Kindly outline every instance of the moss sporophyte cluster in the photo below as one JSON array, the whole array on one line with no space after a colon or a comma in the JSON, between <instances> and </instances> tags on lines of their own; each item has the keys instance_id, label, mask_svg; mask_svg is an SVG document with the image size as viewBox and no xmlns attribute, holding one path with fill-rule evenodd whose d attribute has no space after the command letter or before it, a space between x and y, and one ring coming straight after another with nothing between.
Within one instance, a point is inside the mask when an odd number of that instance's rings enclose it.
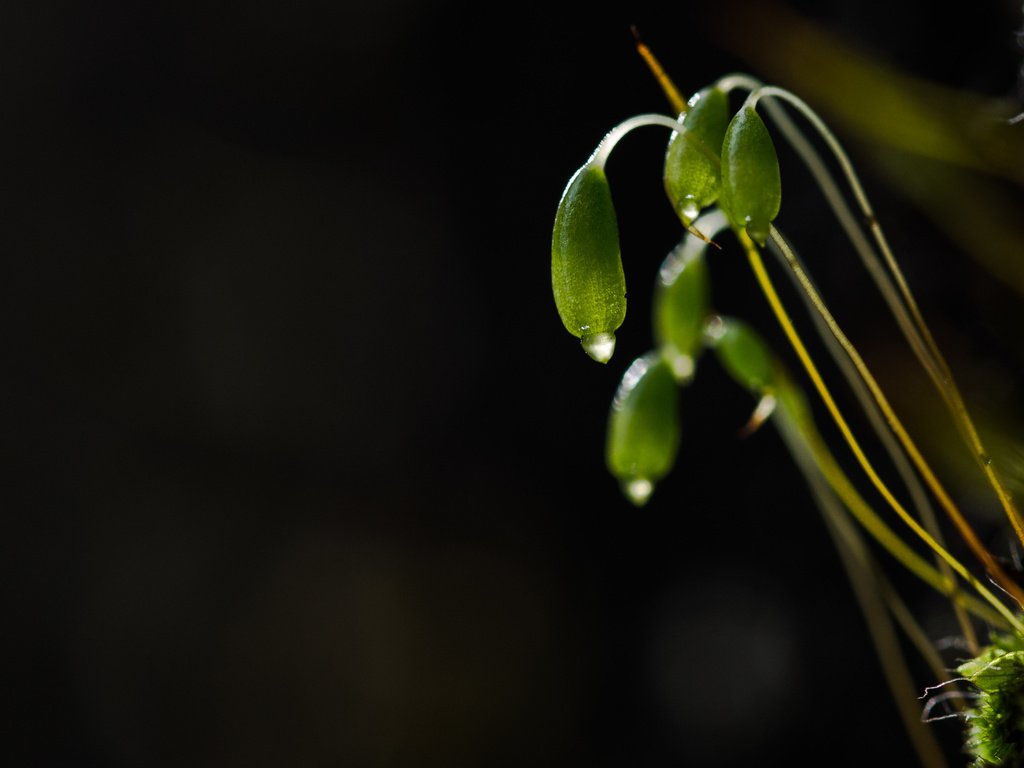
<instances>
[{"instance_id":1,"label":"moss sporophyte cluster","mask_svg":"<svg viewBox=\"0 0 1024 768\"><path fill-rule=\"evenodd\" d=\"M1024 524L1015 503L989 459L952 374L922 316L847 155L820 117L798 96L744 74L729 74L684 100L644 46L639 49L658 76L677 117L649 113L630 118L607 133L589 159L569 180L557 209L552 238L552 290L560 319L592 358L606 364L615 351L615 333L626 316L626 289L613 196L604 166L617 143L637 127L660 126L670 131L661 174L665 192L686 233L661 266L653 303L653 348L628 365L609 410L606 447L606 465L632 503L643 506L674 465L679 443L677 398L695 377L702 354L713 354L727 373L756 400L748 432L770 420L779 431L826 522L878 650L879 660L915 748L924 765L945 765L929 722L954 717L964 722L964 750L975 766L1024 766L1024 628L1019 613L1024 591L982 543L914 442L858 352L830 312L800 257L775 225L781 204L780 170L773 139L761 111L805 165L878 288L908 344L946 404L953 428L978 463L1016 534L1024 543ZM724 232L731 232L806 376L868 484L888 509L883 516L858 490L815 425L812 409L795 379L754 328L739 318L719 315L712 308L708 259L718 252ZM824 345L847 381L903 487L894 491L882 478L855 435L778 294L761 256L769 252L797 284ZM883 579L873 560L880 549L948 599L970 656L960 661L956 680L906 606ZM933 678L924 698L907 671L897 626L931 667ZM980 577L951 555L944 543L938 509L977 560ZM930 553L925 557L905 539L907 529ZM737 108L735 93L747 94ZM985 585L996 584L1000 597Z\"/></svg>"}]
</instances>

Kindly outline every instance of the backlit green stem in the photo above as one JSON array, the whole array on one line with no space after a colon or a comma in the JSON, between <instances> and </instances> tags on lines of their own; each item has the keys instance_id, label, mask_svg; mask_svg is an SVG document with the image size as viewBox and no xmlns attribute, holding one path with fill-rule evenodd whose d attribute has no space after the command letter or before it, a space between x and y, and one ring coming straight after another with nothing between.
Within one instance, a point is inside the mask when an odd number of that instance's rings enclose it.
<instances>
[{"instance_id":1,"label":"backlit green stem","mask_svg":"<svg viewBox=\"0 0 1024 768\"><path fill-rule=\"evenodd\" d=\"M660 126L676 131L680 129L680 123L675 119L658 113L649 113L634 116L620 123L607 132L592 155L588 162L603 169L610 154L619 141L636 128L650 126Z\"/></svg>"},{"instance_id":2,"label":"backlit green stem","mask_svg":"<svg viewBox=\"0 0 1024 768\"><path fill-rule=\"evenodd\" d=\"M996 627L1006 627L1004 619L985 604L959 590L953 578L941 573L913 550L885 523L857 491L836 460L811 420L799 418L781 407L777 412L788 420L798 432L801 443L801 449L811 456L817 469L834 493L866 532L906 569L937 591L982 620ZM787 399L780 391L780 401L785 403Z\"/></svg>"},{"instance_id":3,"label":"backlit green stem","mask_svg":"<svg viewBox=\"0 0 1024 768\"><path fill-rule=\"evenodd\" d=\"M1024 605L1024 592L1009 576L984 546L935 475L891 406L854 346L844 334L810 280L777 230L772 226L772 237L809 300L852 363L882 412L888 424L921 475L968 545L999 585L1010 594L1019 605ZM752 242L757 263L761 259ZM761 265L764 280L770 282ZM765 284L759 276L763 289ZM748 256L753 252L748 247ZM874 475L873 469L868 475Z\"/></svg>"},{"instance_id":4,"label":"backlit green stem","mask_svg":"<svg viewBox=\"0 0 1024 768\"><path fill-rule=\"evenodd\" d=\"M809 309L809 313L829 353L853 391L873 430L881 442L909 493L924 527L945 547L940 526L928 497L908 458L886 424L880 408L857 373L856 368L829 330L821 316L816 312L810 299L804 291L797 291ZM953 606L969 649L975 656L979 650L976 633L960 605L954 600ZM768 248L785 266L787 261L776 239L771 239ZM937 564L943 575L952 580L956 578L947 564L940 558L936 557ZM789 248L789 256L806 269L794 249ZM788 272L799 290L799 283L792 271Z\"/></svg>"},{"instance_id":5,"label":"backlit green stem","mask_svg":"<svg viewBox=\"0 0 1024 768\"><path fill-rule=\"evenodd\" d=\"M891 619L880 593L885 593L880 583L877 568L862 539L846 517L828 485L816 470L816 457L803 440L800 429L783 408L776 413L776 424L803 474L824 518L865 619L884 674L911 742L923 765L929 768L943 768L946 764L933 732L923 724L916 706L916 690ZM926 641L918 650L934 665L937 655ZM921 633L912 630L908 636L919 642ZM941 660L937 660L939 676L943 674ZM908 619L905 611L899 615Z\"/></svg>"},{"instance_id":6,"label":"backlit green stem","mask_svg":"<svg viewBox=\"0 0 1024 768\"><path fill-rule=\"evenodd\" d=\"M875 281L915 354L938 390L975 459L997 496L1019 540L1024 544L1024 520L1013 499L993 467L988 453L979 435L950 369L932 335L893 253L851 162L842 146L824 122L803 100L786 90L775 86L762 86L751 92L750 98L776 97L794 106L810 123L823 139L838 162L898 290L898 296L892 287L892 283L861 235L852 236L851 231L859 231L848 214L840 214L846 203L836 203L842 198L821 181L829 175L820 162L808 160L811 155L798 142L793 145L808 164Z\"/></svg>"},{"instance_id":7,"label":"backlit green stem","mask_svg":"<svg viewBox=\"0 0 1024 768\"><path fill-rule=\"evenodd\" d=\"M856 439L805 347L779 298L765 269L757 247L744 232L740 231L738 235L747 253L749 263L770 306L821 398L858 462L876 489L910 529L990 603L1018 632L1024 633L1024 624L972 574L928 533L906 510L894 496L879 476ZM1003 571L982 547L982 551L992 562L991 574L996 578ZM1012 587L1017 587L1007 579L1007 583Z\"/></svg>"}]
</instances>

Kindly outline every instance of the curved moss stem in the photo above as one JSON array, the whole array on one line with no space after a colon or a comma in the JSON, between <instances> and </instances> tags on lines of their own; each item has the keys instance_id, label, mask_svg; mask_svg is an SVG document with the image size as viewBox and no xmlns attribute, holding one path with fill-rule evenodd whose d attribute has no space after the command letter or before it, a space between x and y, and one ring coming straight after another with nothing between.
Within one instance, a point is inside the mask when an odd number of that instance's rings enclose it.
<instances>
[{"instance_id":1,"label":"curved moss stem","mask_svg":"<svg viewBox=\"0 0 1024 768\"><path fill-rule=\"evenodd\" d=\"M793 106L811 125L824 141L839 165L888 270L883 269L872 249L867 244L823 163L786 117L779 121L780 109L773 113L773 117L810 169L877 285L906 339L944 401L958 429L996 495L1019 540L1024 544L1024 520L1015 502L996 472L950 369L929 328L892 251L851 161L838 140L820 117L801 99L785 89L763 85L751 91L747 104L753 105L762 97L777 98Z\"/></svg>"},{"instance_id":2,"label":"curved moss stem","mask_svg":"<svg viewBox=\"0 0 1024 768\"><path fill-rule=\"evenodd\" d=\"M806 306L818 332L833 360L850 386L870 425L882 444L909 494L920 519L930 534L941 544L945 546L941 529L929 499L907 456L887 425L881 410L857 372L855 367L827 326L820 314L816 312L809 296L802 290L795 274L791 270L787 270ZM961 605L953 600L953 606L964 637L972 654L976 656L980 649L975 631ZM777 237L770 239L768 243L769 249L785 267L787 263L787 257L778 243L786 239L779 233ZM936 562L941 572L948 578L955 581L954 573L944 561L936 556ZM796 251L787 245L789 258L794 260L806 274L806 268ZM808 274L807 279L814 283Z\"/></svg>"},{"instance_id":3,"label":"curved moss stem","mask_svg":"<svg viewBox=\"0 0 1024 768\"><path fill-rule=\"evenodd\" d=\"M656 113L646 113L631 117L617 125L607 132L589 159L587 163L603 169L612 151L621 139L636 128L650 126L660 126L676 131L681 127L677 120L668 116Z\"/></svg>"},{"instance_id":4,"label":"curved moss stem","mask_svg":"<svg viewBox=\"0 0 1024 768\"><path fill-rule=\"evenodd\" d=\"M1008 575L984 546L935 475L893 409L856 349L843 332L806 274L778 230L772 227L771 236L815 310L848 357L871 394L893 432L933 493L970 548L1001 587L1020 604L1024 604L1024 592ZM763 279L768 280L766 272Z\"/></svg>"},{"instance_id":5,"label":"curved moss stem","mask_svg":"<svg viewBox=\"0 0 1024 768\"><path fill-rule=\"evenodd\" d=\"M846 517L827 483L817 470L817 461L813 452L803 439L803 432L783 407L775 417L780 432L803 475L825 521L864 617L882 669L909 738L923 765L929 768L944 768L946 764L933 732L925 727L915 706L916 691L890 613L902 622L904 630L940 679L944 674L942 662L904 606L882 581L877 567L862 539Z\"/></svg>"},{"instance_id":6,"label":"curved moss stem","mask_svg":"<svg viewBox=\"0 0 1024 768\"><path fill-rule=\"evenodd\" d=\"M943 547L911 516L895 497L879 476L856 439L799 336L777 294L764 266L757 247L745 232L739 230L737 234L746 251L751 268L772 310L829 412L858 462L876 489L910 529L978 592L1019 632L1024 633L1024 624L973 575ZM989 561L986 565L991 575L1016 599L1006 585L1020 593L1020 588L1010 580L988 552L981 546L978 556Z\"/></svg>"},{"instance_id":7,"label":"curved moss stem","mask_svg":"<svg viewBox=\"0 0 1024 768\"><path fill-rule=\"evenodd\" d=\"M904 568L958 606L994 627L1008 628L1005 619L986 605L959 589L953 576L937 570L907 545L879 516L858 492L836 460L811 419L801 419L783 407L779 409L799 433L802 449L813 459L816 469L828 484L833 494L838 497L859 525ZM779 400L784 404L789 400L780 390Z\"/></svg>"}]
</instances>

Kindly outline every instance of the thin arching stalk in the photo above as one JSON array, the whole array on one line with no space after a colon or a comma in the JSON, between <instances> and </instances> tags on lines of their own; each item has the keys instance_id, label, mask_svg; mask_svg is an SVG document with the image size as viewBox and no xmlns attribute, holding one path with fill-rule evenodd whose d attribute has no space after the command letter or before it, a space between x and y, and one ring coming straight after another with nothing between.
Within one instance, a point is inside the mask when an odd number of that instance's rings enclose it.
<instances>
[{"instance_id":1,"label":"thin arching stalk","mask_svg":"<svg viewBox=\"0 0 1024 768\"><path fill-rule=\"evenodd\" d=\"M785 138L808 168L893 314L900 328L919 361L949 404L949 394L943 383L952 378L943 370L944 364L933 341L930 345L918 330L900 295L853 214L833 178L832 174L814 147L777 101L782 94L791 95L780 89L767 87L755 78L741 73L723 77L717 82L722 89L742 88L755 92L764 99L765 107ZM864 396L863 387L855 375L850 375L848 359L835 353L836 341L827 333L821 333L841 370L854 389L856 395L911 494L921 518L929 532L941 542L941 533L927 500L922 498L916 478L906 468L906 461L901 451L893 448L891 434L878 426L879 407ZM812 113L807 117L819 131L825 131L828 144L839 156L839 161L862 206L862 213L881 237L881 231L850 163L841 147L817 116ZM973 650L977 647L975 632L958 607L958 618L969 645ZM801 100L798 105L811 112ZM963 430L960 420L956 420L957 425Z\"/></svg>"},{"instance_id":2,"label":"thin arching stalk","mask_svg":"<svg viewBox=\"0 0 1024 768\"><path fill-rule=\"evenodd\" d=\"M786 90L775 86L762 86L751 95L778 98L792 105L802 114L821 136L838 162L898 290L898 298L884 272L879 266L872 250L858 246L858 238L852 238L858 251L881 290L885 299L914 352L934 383L954 418L956 424L1004 509L1006 515L1020 541L1024 544L1024 521L1012 498L995 471L949 367L932 335L893 253L858 177L844 149L822 120L803 100Z\"/></svg>"},{"instance_id":3,"label":"thin arching stalk","mask_svg":"<svg viewBox=\"0 0 1024 768\"><path fill-rule=\"evenodd\" d=\"M589 159L588 163L600 168L604 167L611 153L620 140L633 130L640 127L653 126L660 126L676 131L682 130L680 124L675 120L665 115L654 113L647 113L634 116L627 119L617 125L607 132Z\"/></svg>"},{"instance_id":4,"label":"thin arching stalk","mask_svg":"<svg viewBox=\"0 0 1024 768\"><path fill-rule=\"evenodd\" d=\"M905 454L887 426L878 404L874 401L850 360L829 330L820 315L815 311L806 293L797 291L810 310L810 315L830 355L851 387L852 391L907 489L922 522L939 543L945 545L934 511L926 493ZM961 606L954 600L953 606L964 637L972 654L977 655L979 648L976 632ZM775 240L769 239L769 249L785 265L786 259ZM940 570L949 578L955 580L953 572L941 558L936 558ZM807 272L796 251L790 247L790 255ZM793 273L788 272L797 283Z\"/></svg>"},{"instance_id":5,"label":"thin arching stalk","mask_svg":"<svg viewBox=\"0 0 1024 768\"><path fill-rule=\"evenodd\" d=\"M844 229L874 277L880 290L891 307L912 345L920 346L922 342L907 314L902 308L899 296L881 265L824 163L813 146L770 92L765 99L766 108L787 139L811 171ZM856 376L850 374L846 360L834 353L835 343L826 333L821 336L831 342L830 349L870 417L870 422L882 441L909 491L923 523L930 534L942 543L941 529L915 475L909 468L903 454L893 442L891 435L880 422L877 406L871 404ZM684 112L686 107L678 90L648 48L637 39L638 49L673 106ZM736 73L719 78L715 85L726 92L739 88L754 92L765 87L760 81L744 73ZM977 639L972 626L960 606L954 602L954 609L970 648L977 648ZM940 569L951 578L955 578L945 561L936 556ZM926 350L914 348L922 362L931 362Z\"/></svg>"},{"instance_id":6,"label":"thin arching stalk","mask_svg":"<svg viewBox=\"0 0 1024 768\"><path fill-rule=\"evenodd\" d=\"M842 146L824 122L803 100L786 90L775 86L767 86L749 75L738 73L719 78L716 85L724 90L739 88L749 89L758 98L765 98L766 107L784 135L808 167L879 289L913 351L947 404L959 429L996 494L1020 541L1024 544L1024 522L1009 492L998 477L967 409L952 373L930 331L896 260L850 160ZM775 103L776 99L784 100L801 112L827 144L840 166L887 267L892 274L892 280L882 267L820 157L786 113ZM685 112L686 103L649 48L637 39L638 50L658 80L669 101L678 112Z\"/></svg>"},{"instance_id":7,"label":"thin arching stalk","mask_svg":"<svg viewBox=\"0 0 1024 768\"><path fill-rule=\"evenodd\" d=\"M782 408L775 416L776 423L782 436L802 473L826 523L863 614L887 682L909 738L923 765L929 768L944 768L946 764L933 732L922 724L916 701L916 690L885 602L880 595L884 592L877 577L877 567L857 531L850 523L825 480L817 471L814 456L808 451L798 427ZM933 666L936 662L936 652L926 643L919 650ZM920 642L919 633L912 631L911 639ZM937 660L938 674L942 675L941 660Z\"/></svg>"},{"instance_id":8,"label":"thin arching stalk","mask_svg":"<svg viewBox=\"0 0 1024 768\"><path fill-rule=\"evenodd\" d=\"M746 75L731 75L719 81L724 86L758 90L764 97L765 108L785 138L808 168L886 302L914 352L934 381L939 367L903 306L900 296L879 260L827 167L815 148L770 92L766 93L762 83ZM909 492L920 517L927 530L942 544L942 535L931 507L904 455L883 423L878 406L873 401L832 336L826 331L820 317L812 312L821 337L849 383ZM954 603L954 609L968 646L975 654L978 649L976 633L960 606ZM940 558L936 558L941 569L952 577L952 572Z\"/></svg>"},{"instance_id":9,"label":"thin arching stalk","mask_svg":"<svg viewBox=\"0 0 1024 768\"><path fill-rule=\"evenodd\" d=\"M1003 618L982 602L958 589L954 580L934 568L914 551L882 521L880 517L862 497L845 474L811 420L798 418L791 414L787 416L799 429L802 447L813 459L818 473L824 478L833 493L842 503L861 527L885 550L908 571L959 606L994 627L1006 628L1007 624ZM785 402L788 398L780 391L780 400Z\"/></svg>"},{"instance_id":10,"label":"thin arching stalk","mask_svg":"<svg viewBox=\"0 0 1024 768\"><path fill-rule=\"evenodd\" d=\"M856 349L842 331L815 288L796 260L781 234L772 226L771 235L804 292L832 335L847 355L882 412L887 422L927 485L955 525L965 541L992 576L1018 603L1024 603L1024 592L1006 573L984 546L935 475L891 406ZM764 289L768 277L761 264L759 281ZM756 246L751 242L747 249L749 257L751 253L757 254ZM761 262L758 253L756 261Z\"/></svg>"},{"instance_id":11,"label":"thin arching stalk","mask_svg":"<svg viewBox=\"0 0 1024 768\"><path fill-rule=\"evenodd\" d=\"M876 489L912 531L999 611L1016 630L1024 634L1024 626L1009 609L978 581L969 571L935 540L899 502L881 479L853 434L791 321L765 269L757 247L745 232L738 232L747 254L749 263L770 306L797 355L825 405L858 462ZM1011 588L1021 591L1006 575L985 548L980 546L979 557L992 563L989 571L996 579L1005 579Z\"/></svg>"}]
</instances>

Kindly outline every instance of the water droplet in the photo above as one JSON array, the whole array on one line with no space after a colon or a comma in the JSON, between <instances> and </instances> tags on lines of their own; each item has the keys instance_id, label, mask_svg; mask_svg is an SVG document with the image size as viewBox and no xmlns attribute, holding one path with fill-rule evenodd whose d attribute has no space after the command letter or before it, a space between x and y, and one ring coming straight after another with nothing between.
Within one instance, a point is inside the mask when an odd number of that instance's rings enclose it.
<instances>
[{"instance_id":1,"label":"water droplet","mask_svg":"<svg viewBox=\"0 0 1024 768\"><path fill-rule=\"evenodd\" d=\"M987 454L983 453L979 455L985 467L991 466L993 462L991 458Z\"/></svg>"},{"instance_id":2,"label":"water droplet","mask_svg":"<svg viewBox=\"0 0 1024 768\"><path fill-rule=\"evenodd\" d=\"M703 330L704 337L712 347L723 337L727 329L724 321L719 315L711 315L706 319Z\"/></svg>"},{"instance_id":3,"label":"water droplet","mask_svg":"<svg viewBox=\"0 0 1024 768\"><path fill-rule=\"evenodd\" d=\"M673 348L669 355L670 364L677 383L682 384L688 383L693 378L695 369L694 358L690 355L677 353Z\"/></svg>"},{"instance_id":4,"label":"water droplet","mask_svg":"<svg viewBox=\"0 0 1024 768\"><path fill-rule=\"evenodd\" d=\"M749 236L757 243L762 246L765 245L769 234L769 230L767 222L757 222L750 221L745 228Z\"/></svg>"},{"instance_id":5,"label":"water droplet","mask_svg":"<svg viewBox=\"0 0 1024 768\"><path fill-rule=\"evenodd\" d=\"M594 334L584 335L581 339L581 344L588 355L593 359L601 363L607 363L612 356L615 348L615 337L613 333L598 333Z\"/></svg>"},{"instance_id":6,"label":"water droplet","mask_svg":"<svg viewBox=\"0 0 1024 768\"><path fill-rule=\"evenodd\" d=\"M684 221L688 224L692 223L700 214L700 209L697 204L693 195L688 195L681 204L680 209L680 214Z\"/></svg>"},{"instance_id":7,"label":"water droplet","mask_svg":"<svg viewBox=\"0 0 1024 768\"><path fill-rule=\"evenodd\" d=\"M639 507L644 505L649 499L654 489L653 483L645 478L635 478L624 484L623 490L628 499L635 505Z\"/></svg>"}]
</instances>

